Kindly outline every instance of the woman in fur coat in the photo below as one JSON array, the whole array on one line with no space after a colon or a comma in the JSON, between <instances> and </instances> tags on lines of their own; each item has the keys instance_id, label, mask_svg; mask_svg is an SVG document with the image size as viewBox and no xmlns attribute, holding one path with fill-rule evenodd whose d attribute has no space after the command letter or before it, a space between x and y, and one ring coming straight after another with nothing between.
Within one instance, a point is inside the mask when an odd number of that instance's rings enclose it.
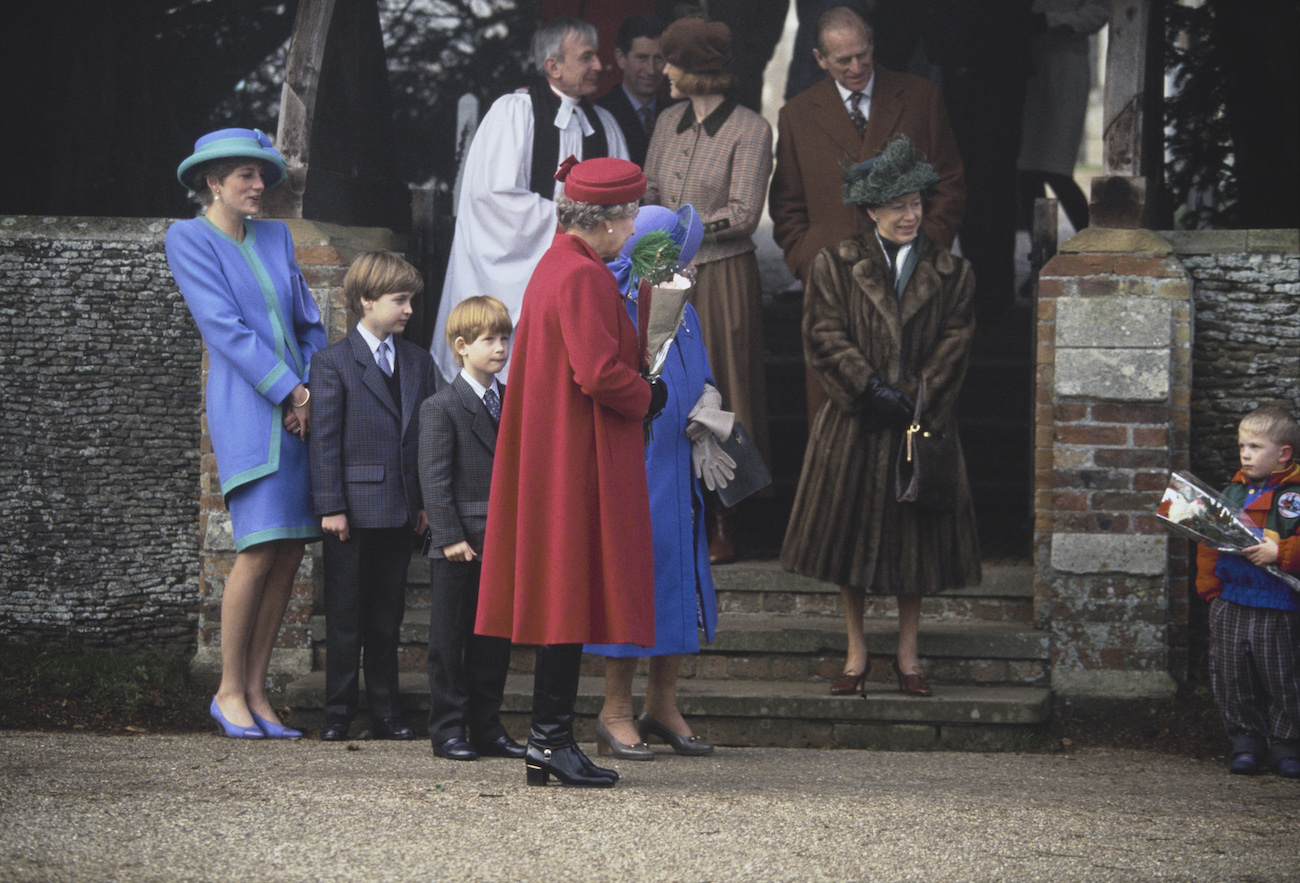
<instances>
[{"instance_id":1,"label":"woman in fur coat","mask_svg":"<svg viewBox=\"0 0 1300 883\"><path fill-rule=\"evenodd\" d=\"M924 429L955 434L954 406L965 374L974 327L973 308L974 279L969 263L921 234L924 193L939 177L902 136L888 145L879 156L845 170L845 202L859 206L867 223L860 234L821 251L810 265L802 325L806 359L829 397L816 413L782 553L784 569L840 585L848 636L847 664L830 692L844 696L861 690L870 665L862 624L866 592L896 595L900 628L895 667L901 691L912 695L932 695L919 667L917 644L922 596L979 582L980 565L971 498L960 448L944 477L949 496L939 508L897 502L895 470L899 450L921 391Z\"/></svg>"}]
</instances>

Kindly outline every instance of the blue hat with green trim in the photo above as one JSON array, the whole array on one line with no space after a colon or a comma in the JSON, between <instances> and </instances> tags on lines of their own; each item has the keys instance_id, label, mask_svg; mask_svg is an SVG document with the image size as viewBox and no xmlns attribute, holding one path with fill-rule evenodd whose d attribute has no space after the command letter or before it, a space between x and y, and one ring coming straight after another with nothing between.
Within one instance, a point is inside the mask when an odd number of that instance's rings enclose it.
<instances>
[{"instance_id":1,"label":"blue hat with green trim","mask_svg":"<svg viewBox=\"0 0 1300 883\"><path fill-rule=\"evenodd\" d=\"M190 190L195 190L194 172L199 165L213 160L233 158L245 158L264 161L263 180L267 189L274 187L283 181L288 173L284 157L274 147L268 136L259 129L235 128L226 128L204 135L195 142L194 152L179 165L177 175L180 182Z\"/></svg>"}]
</instances>

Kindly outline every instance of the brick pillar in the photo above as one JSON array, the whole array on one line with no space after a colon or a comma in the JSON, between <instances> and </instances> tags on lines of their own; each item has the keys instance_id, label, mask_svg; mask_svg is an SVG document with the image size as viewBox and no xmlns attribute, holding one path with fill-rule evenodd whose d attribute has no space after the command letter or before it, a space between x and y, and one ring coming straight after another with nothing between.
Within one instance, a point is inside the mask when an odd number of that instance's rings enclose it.
<instances>
[{"instance_id":1,"label":"brick pillar","mask_svg":"<svg viewBox=\"0 0 1300 883\"><path fill-rule=\"evenodd\" d=\"M1187 469L1190 419L1192 284L1168 243L1150 231L1091 228L1068 240L1039 276L1035 441L1035 619L1052 633L1051 674L1054 691L1067 700L1136 698L1168 695L1176 688L1171 672L1185 663L1185 646L1171 652L1170 632L1182 639L1187 615L1188 570L1182 541L1172 542L1152 513L1172 469Z\"/></svg>"},{"instance_id":2,"label":"brick pillar","mask_svg":"<svg viewBox=\"0 0 1300 883\"><path fill-rule=\"evenodd\" d=\"M220 612L221 594L235 556L230 519L223 503L205 412L201 415L200 524L202 564L199 586L198 646L193 665L194 673L215 679L221 671L220 642ZM287 220L294 239L296 258L322 314L331 343L345 335L349 326L342 287L343 277L352 258L362 250L380 248L402 252L405 244L390 231L380 228L352 228L301 220ZM320 543L308 544L271 662L272 689L279 690L289 681L312 670L312 639L310 621L321 594ZM207 356L204 352L202 384L206 388Z\"/></svg>"}]
</instances>

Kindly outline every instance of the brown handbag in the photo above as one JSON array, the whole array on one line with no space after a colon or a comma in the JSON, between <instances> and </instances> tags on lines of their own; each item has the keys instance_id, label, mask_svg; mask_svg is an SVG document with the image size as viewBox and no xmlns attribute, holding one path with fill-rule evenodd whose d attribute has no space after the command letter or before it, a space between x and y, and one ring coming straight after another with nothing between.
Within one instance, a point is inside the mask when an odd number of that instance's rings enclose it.
<instances>
[{"instance_id":1,"label":"brown handbag","mask_svg":"<svg viewBox=\"0 0 1300 883\"><path fill-rule=\"evenodd\" d=\"M939 511L952 511L956 508L959 448L955 428L951 424L942 431L923 428L921 421L925 392L923 379L918 389L914 413L911 424L906 431L896 460L896 493L898 502L916 504L922 507Z\"/></svg>"}]
</instances>

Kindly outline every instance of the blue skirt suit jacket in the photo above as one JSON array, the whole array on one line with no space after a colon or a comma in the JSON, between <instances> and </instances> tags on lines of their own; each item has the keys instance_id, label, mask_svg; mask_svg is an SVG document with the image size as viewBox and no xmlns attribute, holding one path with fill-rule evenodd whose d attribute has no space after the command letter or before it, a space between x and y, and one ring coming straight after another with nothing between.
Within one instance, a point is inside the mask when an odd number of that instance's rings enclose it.
<instances>
[{"instance_id":1,"label":"blue skirt suit jacket","mask_svg":"<svg viewBox=\"0 0 1300 883\"><path fill-rule=\"evenodd\" d=\"M319 310L298 267L288 226L280 222L245 220L245 239L239 243L202 217L173 224L167 231L165 245L168 262L182 295L200 331L208 353L206 397L207 426L216 458L222 493L229 506L231 492L266 476L277 475L274 499L286 496L285 511L255 519L256 541L287 537L315 538L321 534L309 504L305 443L282 428L284 402L298 383L307 384L311 357L328 342ZM237 549L252 544L241 540L240 512L232 511Z\"/></svg>"}]
</instances>

